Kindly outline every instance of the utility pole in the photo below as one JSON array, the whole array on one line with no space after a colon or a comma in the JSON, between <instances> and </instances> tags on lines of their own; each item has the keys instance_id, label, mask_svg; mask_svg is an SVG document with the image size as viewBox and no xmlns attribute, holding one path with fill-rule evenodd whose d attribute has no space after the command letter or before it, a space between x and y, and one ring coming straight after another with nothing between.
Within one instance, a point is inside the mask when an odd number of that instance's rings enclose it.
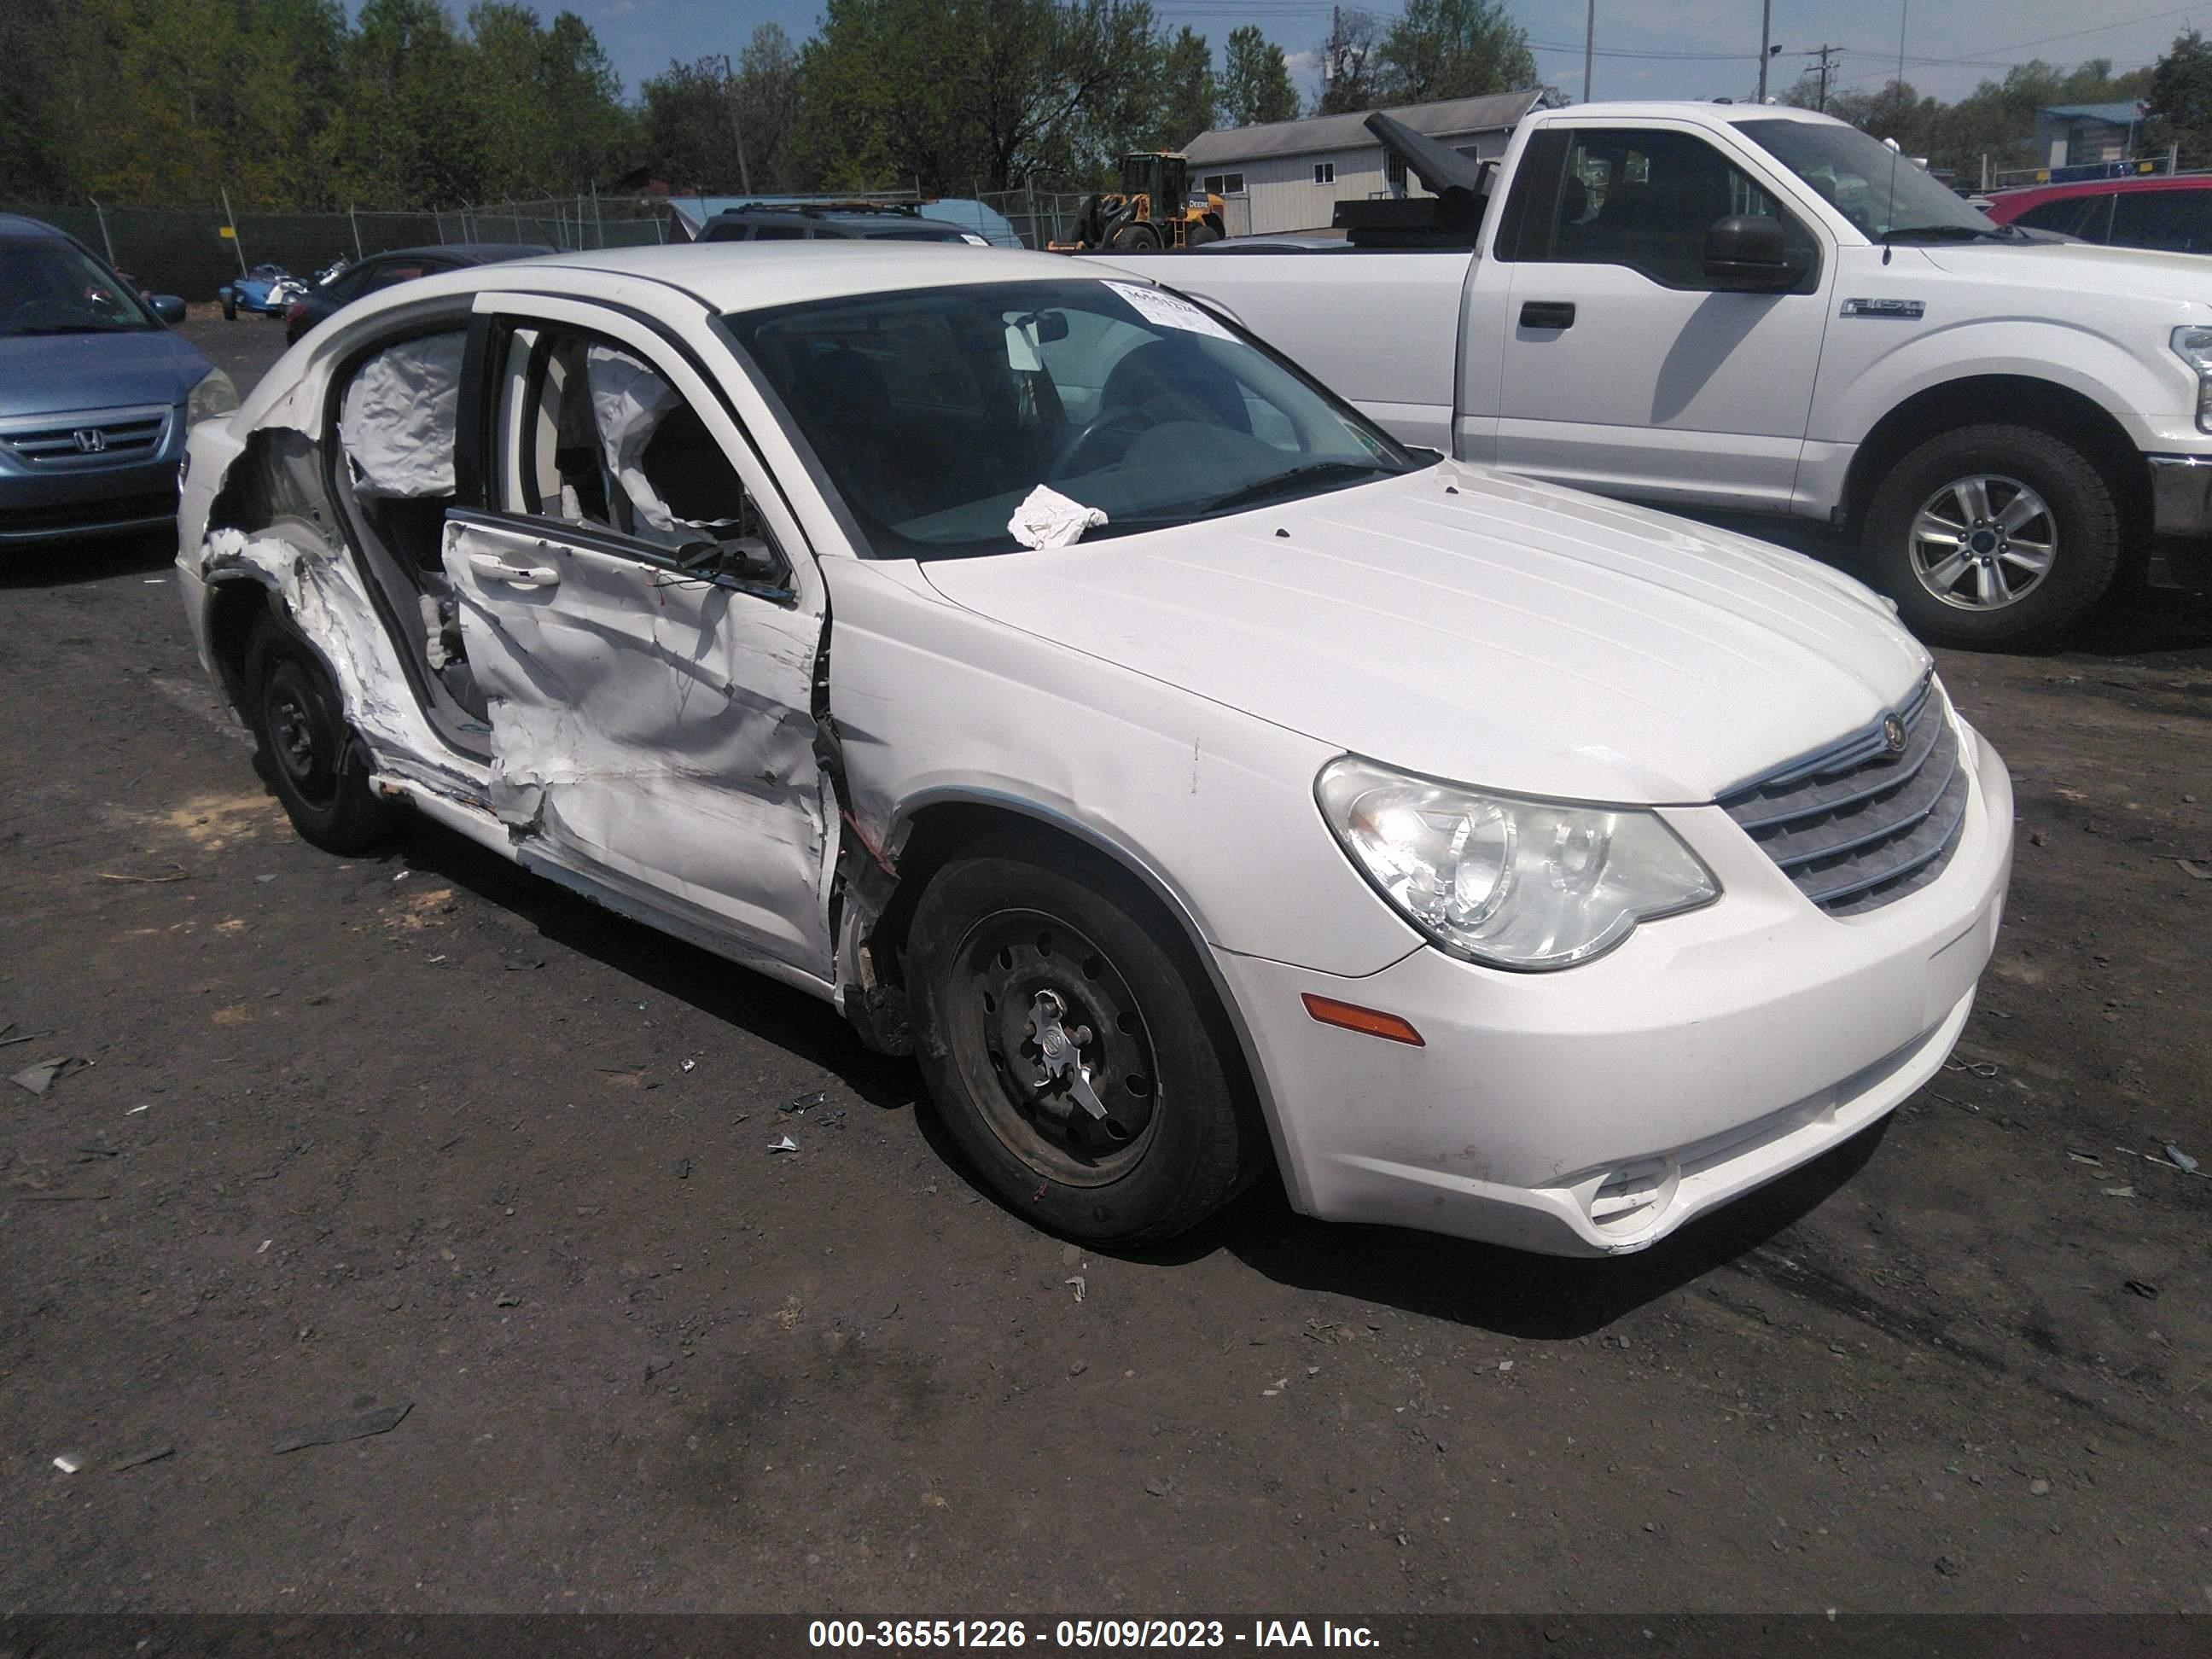
<instances>
[{"instance_id":1,"label":"utility pole","mask_svg":"<svg viewBox=\"0 0 2212 1659\"><path fill-rule=\"evenodd\" d=\"M748 160L743 139L736 82L730 57L726 52L723 56L726 91L730 123L738 164L741 189L749 195L751 190Z\"/></svg>"},{"instance_id":2,"label":"utility pole","mask_svg":"<svg viewBox=\"0 0 2212 1659\"><path fill-rule=\"evenodd\" d=\"M1762 106L1766 100L1767 92L1769 60L1771 55L1771 0L1762 0L1762 38L1756 100Z\"/></svg>"},{"instance_id":3,"label":"utility pole","mask_svg":"<svg viewBox=\"0 0 2212 1659\"><path fill-rule=\"evenodd\" d=\"M1595 11L1595 0L1587 0L1583 97L1583 101L1586 103L1592 100L1592 87L1594 53Z\"/></svg>"},{"instance_id":4,"label":"utility pole","mask_svg":"<svg viewBox=\"0 0 2212 1659\"><path fill-rule=\"evenodd\" d=\"M1804 55L1819 57L1817 96L1815 110L1825 112L1826 97L1833 71L1830 58L1842 53L1845 48L1825 43Z\"/></svg>"}]
</instances>

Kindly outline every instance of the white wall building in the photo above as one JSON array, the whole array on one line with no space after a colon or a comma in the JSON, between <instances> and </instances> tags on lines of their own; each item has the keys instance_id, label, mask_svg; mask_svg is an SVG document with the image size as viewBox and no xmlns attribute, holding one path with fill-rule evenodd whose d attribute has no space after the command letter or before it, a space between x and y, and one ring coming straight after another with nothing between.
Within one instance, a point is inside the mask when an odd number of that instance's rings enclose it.
<instances>
[{"instance_id":1,"label":"white wall building","mask_svg":"<svg viewBox=\"0 0 2212 1659\"><path fill-rule=\"evenodd\" d=\"M1228 234L1257 234L1328 228L1336 202L1425 193L1418 180L1405 175L1363 125L1369 112L1362 112L1205 132L1184 147L1191 165L1192 186L1224 196ZM1533 108L1553 106L1561 100L1548 88L1389 108L1382 112L1472 158L1502 155L1514 126Z\"/></svg>"}]
</instances>

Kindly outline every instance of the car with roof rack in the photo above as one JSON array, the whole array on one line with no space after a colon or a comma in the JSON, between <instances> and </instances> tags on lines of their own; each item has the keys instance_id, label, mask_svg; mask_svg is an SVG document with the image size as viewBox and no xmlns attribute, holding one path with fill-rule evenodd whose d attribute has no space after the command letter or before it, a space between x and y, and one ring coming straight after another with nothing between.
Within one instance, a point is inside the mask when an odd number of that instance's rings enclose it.
<instances>
[{"instance_id":1,"label":"car with roof rack","mask_svg":"<svg viewBox=\"0 0 2212 1659\"><path fill-rule=\"evenodd\" d=\"M790 204L745 204L718 212L704 223L695 240L702 242L838 240L947 243L990 246L987 238L948 222L927 216L914 204L854 202Z\"/></svg>"}]
</instances>

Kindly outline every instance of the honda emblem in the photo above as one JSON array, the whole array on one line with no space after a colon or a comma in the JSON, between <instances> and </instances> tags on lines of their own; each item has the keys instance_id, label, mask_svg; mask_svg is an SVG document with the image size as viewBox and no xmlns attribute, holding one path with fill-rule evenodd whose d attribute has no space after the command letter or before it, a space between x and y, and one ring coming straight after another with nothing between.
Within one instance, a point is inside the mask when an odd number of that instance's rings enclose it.
<instances>
[{"instance_id":1,"label":"honda emblem","mask_svg":"<svg viewBox=\"0 0 2212 1659\"><path fill-rule=\"evenodd\" d=\"M105 432L99 428L76 428L72 434L76 447L82 454L95 454L104 453L107 446Z\"/></svg>"}]
</instances>

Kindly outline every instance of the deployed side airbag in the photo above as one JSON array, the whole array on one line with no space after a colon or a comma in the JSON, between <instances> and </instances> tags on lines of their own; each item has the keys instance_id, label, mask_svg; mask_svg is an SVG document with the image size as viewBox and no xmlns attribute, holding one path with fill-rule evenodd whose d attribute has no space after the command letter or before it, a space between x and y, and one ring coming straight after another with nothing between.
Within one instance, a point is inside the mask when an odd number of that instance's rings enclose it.
<instances>
[{"instance_id":1,"label":"deployed side airbag","mask_svg":"<svg viewBox=\"0 0 2212 1659\"><path fill-rule=\"evenodd\" d=\"M356 374L344 393L339 421L339 441L352 466L356 493L368 497L416 498L450 495L456 490L453 465L459 388L466 335L456 330L404 341L371 356Z\"/></svg>"}]
</instances>

